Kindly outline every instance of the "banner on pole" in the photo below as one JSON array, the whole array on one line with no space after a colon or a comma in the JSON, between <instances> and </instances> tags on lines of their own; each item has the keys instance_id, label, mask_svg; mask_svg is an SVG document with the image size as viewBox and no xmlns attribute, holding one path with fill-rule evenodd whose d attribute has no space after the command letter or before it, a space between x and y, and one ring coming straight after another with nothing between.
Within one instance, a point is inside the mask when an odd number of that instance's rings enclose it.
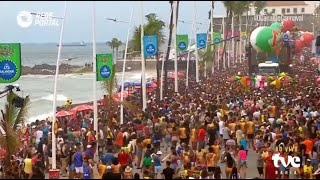
<instances>
[{"instance_id":1,"label":"banner on pole","mask_svg":"<svg viewBox=\"0 0 320 180\"><path fill-rule=\"evenodd\" d=\"M245 32L241 32L240 37L241 35L241 40L245 41L247 38L247 33Z\"/></svg>"},{"instance_id":2,"label":"banner on pole","mask_svg":"<svg viewBox=\"0 0 320 180\"><path fill-rule=\"evenodd\" d=\"M97 75L97 81L103 81L108 80L111 76L113 72L113 61L112 54L97 54L96 57L96 66L97 72L96 77Z\"/></svg>"},{"instance_id":3,"label":"banner on pole","mask_svg":"<svg viewBox=\"0 0 320 180\"><path fill-rule=\"evenodd\" d=\"M239 41L240 39L240 31L235 31L234 34L234 39L235 41Z\"/></svg>"},{"instance_id":4,"label":"banner on pole","mask_svg":"<svg viewBox=\"0 0 320 180\"><path fill-rule=\"evenodd\" d=\"M177 52L182 52L187 50L188 48L188 35L177 35L176 38L177 42L176 40Z\"/></svg>"},{"instance_id":5,"label":"banner on pole","mask_svg":"<svg viewBox=\"0 0 320 180\"><path fill-rule=\"evenodd\" d=\"M205 33L200 33L196 35L197 39L197 48L199 49L206 48L207 34Z\"/></svg>"},{"instance_id":6,"label":"banner on pole","mask_svg":"<svg viewBox=\"0 0 320 180\"><path fill-rule=\"evenodd\" d=\"M232 36L232 31L227 31L229 32L225 32L225 34L223 35L225 35L224 39L227 39L225 40L230 41Z\"/></svg>"},{"instance_id":7,"label":"banner on pole","mask_svg":"<svg viewBox=\"0 0 320 180\"><path fill-rule=\"evenodd\" d=\"M216 43L214 44L221 42L222 40L222 33L220 32L213 32L213 43Z\"/></svg>"},{"instance_id":8,"label":"banner on pole","mask_svg":"<svg viewBox=\"0 0 320 180\"><path fill-rule=\"evenodd\" d=\"M155 56L157 53L158 48L157 45L157 35L150 35L148 36L144 36L143 40L144 50L144 56L146 57Z\"/></svg>"},{"instance_id":9,"label":"banner on pole","mask_svg":"<svg viewBox=\"0 0 320 180\"><path fill-rule=\"evenodd\" d=\"M21 47L20 43L0 43L0 83L12 83L16 81L20 78L21 74Z\"/></svg>"}]
</instances>

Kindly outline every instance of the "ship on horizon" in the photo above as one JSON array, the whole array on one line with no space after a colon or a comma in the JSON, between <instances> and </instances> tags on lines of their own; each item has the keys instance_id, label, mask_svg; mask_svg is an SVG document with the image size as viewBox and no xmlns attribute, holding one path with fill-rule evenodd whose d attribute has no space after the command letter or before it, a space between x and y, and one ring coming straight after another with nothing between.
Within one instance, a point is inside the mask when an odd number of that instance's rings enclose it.
<instances>
[{"instance_id":1,"label":"ship on horizon","mask_svg":"<svg viewBox=\"0 0 320 180\"><path fill-rule=\"evenodd\" d=\"M79 43L81 44L72 43L68 44L62 44L62 46L70 46L68 47L77 46L85 46L87 45L83 42ZM59 43L58 45L55 46L59 47Z\"/></svg>"}]
</instances>

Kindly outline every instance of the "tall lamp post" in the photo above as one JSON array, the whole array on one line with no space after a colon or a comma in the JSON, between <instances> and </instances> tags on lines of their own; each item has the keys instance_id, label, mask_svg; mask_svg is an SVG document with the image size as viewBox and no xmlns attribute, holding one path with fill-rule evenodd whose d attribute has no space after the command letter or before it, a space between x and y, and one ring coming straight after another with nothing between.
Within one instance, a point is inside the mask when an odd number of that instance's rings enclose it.
<instances>
[{"instance_id":1,"label":"tall lamp post","mask_svg":"<svg viewBox=\"0 0 320 180\"><path fill-rule=\"evenodd\" d=\"M123 102L124 96L123 98L124 90L124 81L125 73L126 63L128 47L129 37L131 24L132 20L133 12L134 9L132 8L131 14L130 17L130 21L125 21L114 19L107 18L105 19L113 21L117 23L117 22L124 23L129 23L129 25L127 33L126 44L124 58L123 62L123 66L121 82L121 94L120 98L122 103L121 102L120 117L120 123L122 126L124 118L123 111Z\"/></svg>"},{"instance_id":2,"label":"tall lamp post","mask_svg":"<svg viewBox=\"0 0 320 180\"><path fill-rule=\"evenodd\" d=\"M145 66L144 49L144 45L143 41L144 37L144 16L143 1L140 1L141 19L141 56L142 74L142 86L141 84L142 89L141 90L142 94L142 98L143 104L142 102L143 107L142 111L144 112L146 109L147 104L146 101L146 87L145 70Z\"/></svg>"},{"instance_id":3,"label":"tall lamp post","mask_svg":"<svg viewBox=\"0 0 320 180\"><path fill-rule=\"evenodd\" d=\"M59 71L60 59L61 55L62 43L64 29L65 21L67 10L67 0L65 3L64 11L64 15L62 19L62 23L60 33L60 37L58 51L56 66L55 79L54 84L53 101L53 105L52 118L53 116L52 123L52 170L55 171L56 171L56 140L55 131L56 115L56 109L57 91L57 86Z\"/></svg>"}]
</instances>

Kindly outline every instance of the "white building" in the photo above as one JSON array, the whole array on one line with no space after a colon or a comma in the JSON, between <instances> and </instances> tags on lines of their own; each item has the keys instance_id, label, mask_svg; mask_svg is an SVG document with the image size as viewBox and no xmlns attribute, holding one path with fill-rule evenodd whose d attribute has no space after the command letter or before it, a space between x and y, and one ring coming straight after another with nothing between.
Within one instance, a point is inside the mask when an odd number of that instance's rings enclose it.
<instances>
[{"instance_id":1,"label":"white building","mask_svg":"<svg viewBox=\"0 0 320 180\"><path fill-rule=\"evenodd\" d=\"M315 7L320 4L319 1L266 1L267 4L265 8L260 13L260 15L270 14L275 15L285 15L304 14L314 14ZM249 15L255 15L255 10L253 6L249 8Z\"/></svg>"}]
</instances>

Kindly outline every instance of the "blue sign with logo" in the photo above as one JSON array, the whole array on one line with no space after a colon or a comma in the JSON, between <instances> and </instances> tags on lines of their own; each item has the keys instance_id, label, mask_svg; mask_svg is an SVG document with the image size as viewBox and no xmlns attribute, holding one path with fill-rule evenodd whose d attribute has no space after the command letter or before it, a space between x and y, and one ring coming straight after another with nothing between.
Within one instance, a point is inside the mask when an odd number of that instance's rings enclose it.
<instances>
[{"instance_id":1,"label":"blue sign with logo","mask_svg":"<svg viewBox=\"0 0 320 180\"><path fill-rule=\"evenodd\" d=\"M201 49L206 47L207 36L206 33L199 33L201 34L197 34L197 48Z\"/></svg>"},{"instance_id":2,"label":"blue sign with logo","mask_svg":"<svg viewBox=\"0 0 320 180\"><path fill-rule=\"evenodd\" d=\"M110 67L105 65L105 67L104 65L101 69L100 67L100 73L101 77L105 78L106 79L110 77L111 75L111 71Z\"/></svg>"},{"instance_id":3,"label":"blue sign with logo","mask_svg":"<svg viewBox=\"0 0 320 180\"><path fill-rule=\"evenodd\" d=\"M144 36L143 42L144 46L144 56L146 57L155 56L157 53L157 36L155 35L152 35L148 36Z\"/></svg>"},{"instance_id":4,"label":"blue sign with logo","mask_svg":"<svg viewBox=\"0 0 320 180\"><path fill-rule=\"evenodd\" d=\"M5 80L9 80L15 77L15 76L17 72L17 68L15 64L11 61L7 60L3 60L5 61L0 62L0 78L4 79Z\"/></svg>"},{"instance_id":5,"label":"blue sign with logo","mask_svg":"<svg viewBox=\"0 0 320 180\"><path fill-rule=\"evenodd\" d=\"M284 34L283 37L284 40L288 40L289 39L289 35L288 34Z\"/></svg>"},{"instance_id":6,"label":"blue sign with logo","mask_svg":"<svg viewBox=\"0 0 320 180\"><path fill-rule=\"evenodd\" d=\"M214 41L214 43L219 43L220 42L220 38L215 38Z\"/></svg>"},{"instance_id":7,"label":"blue sign with logo","mask_svg":"<svg viewBox=\"0 0 320 180\"><path fill-rule=\"evenodd\" d=\"M181 42L178 44L178 48L181 50L187 49L186 48L186 43L185 42Z\"/></svg>"},{"instance_id":8,"label":"blue sign with logo","mask_svg":"<svg viewBox=\"0 0 320 180\"><path fill-rule=\"evenodd\" d=\"M243 35L242 38L242 40L246 40L246 35Z\"/></svg>"}]
</instances>

